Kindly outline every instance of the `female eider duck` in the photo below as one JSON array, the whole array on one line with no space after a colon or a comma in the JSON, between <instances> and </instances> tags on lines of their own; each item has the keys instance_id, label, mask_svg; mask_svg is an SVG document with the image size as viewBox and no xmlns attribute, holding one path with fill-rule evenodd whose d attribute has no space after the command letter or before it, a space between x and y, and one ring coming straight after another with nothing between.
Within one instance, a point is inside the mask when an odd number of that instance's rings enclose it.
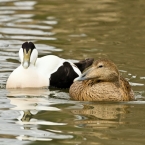
<instances>
[{"instance_id":1,"label":"female eider duck","mask_svg":"<svg viewBox=\"0 0 145 145\"><path fill-rule=\"evenodd\" d=\"M71 86L69 91L70 95L74 100L85 101L127 101L134 100L134 94L127 80L126 80L121 76L120 75L118 70L115 64L109 60L107 59L100 59L96 61L95 61L91 67L80 76L74 80L74 82Z\"/></svg>"},{"instance_id":2,"label":"female eider duck","mask_svg":"<svg viewBox=\"0 0 145 145\"><path fill-rule=\"evenodd\" d=\"M51 86L59 88L69 88L73 81L76 77L80 76L82 71L93 63L93 59L88 59L81 61L77 63L73 63L64 59L58 57L53 55L48 55L40 58L36 58L38 57L38 52L35 46L32 42L26 42L22 44L22 48L20 48L19 52L20 62L21 60L21 65L12 72L9 77L6 84L6 88L40 88L47 87Z\"/></svg>"}]
</instances>

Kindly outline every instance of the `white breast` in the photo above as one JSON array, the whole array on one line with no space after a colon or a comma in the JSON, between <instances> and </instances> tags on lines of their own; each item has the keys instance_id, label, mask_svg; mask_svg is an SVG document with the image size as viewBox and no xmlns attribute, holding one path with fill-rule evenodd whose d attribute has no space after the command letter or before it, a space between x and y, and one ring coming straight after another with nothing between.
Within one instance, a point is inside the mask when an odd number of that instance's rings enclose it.
<instances>
[{"instance_id":1,"label":"white breast","mask_svg":"<svg viewBox=\"0 0 145 145\"><path fill-rule=\"evenodd\" d=\"M35 67L30 65L28 69L25 69L21 66L20 66L11 73L7 81L6 89L7 88L37 88L49 86L49 81L47 77L43 75L42 75L37 71Z\"/></svg>"}]
</instances>

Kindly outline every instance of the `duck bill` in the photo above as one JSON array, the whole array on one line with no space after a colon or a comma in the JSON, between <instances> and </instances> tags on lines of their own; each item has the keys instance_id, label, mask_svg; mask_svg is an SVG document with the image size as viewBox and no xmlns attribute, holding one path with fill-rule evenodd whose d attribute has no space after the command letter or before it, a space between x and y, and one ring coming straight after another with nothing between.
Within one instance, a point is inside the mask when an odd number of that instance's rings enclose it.
<instances>
[{"instance_id":1,"label":"duck bill","mask_svg":"<svg viewBox=\"0 0 145 145\"><path fill-rule=\"evenodd\" d=\"M26 49L24 49L24 55L22 65L26 70L29 66L30 64L30 58L31 50L30 48L27 54Z\"/></svg>"},{"instance_id":2,"label":"duck bill","mask_svg":"<svg viewBox=\"0 0 145 145\"><path fill-rule=\"evenodd\" d=\"M89 80L87 78L83 77L82 78L81 76L76 78L75 77L74 82L79 81Z\"/></svg>"},{"instance_id":3,"label":"duck bill","mask_svg":"<svg viewBox=\"0 0 145 145\"><path fill-rule=\"evenodd\" d=\"M78 77L74 79L74 83L76 81L82 81L92 79L86 75L90 74L88 73L92 71L92 69L88 69L88 70L83 73L83 74Z\"/></svg>"}]
</instances>

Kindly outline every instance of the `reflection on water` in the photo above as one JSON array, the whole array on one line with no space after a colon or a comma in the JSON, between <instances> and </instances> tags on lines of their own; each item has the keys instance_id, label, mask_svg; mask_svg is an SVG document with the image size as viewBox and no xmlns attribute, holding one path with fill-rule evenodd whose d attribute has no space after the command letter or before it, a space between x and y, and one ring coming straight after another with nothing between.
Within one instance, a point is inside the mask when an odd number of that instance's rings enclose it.
<instances>
[{"instance_id":1,"label":"reflection on water","mask_svg":"<svg viewBox=\"0 0 145 145\"><path fill-rule=\"evenodd\" d=\"M99 129L111 128L116 127L120 124L121 124L125 123L120 119L124 118L124 116L127 112L127 107L126 105L122 105L118 104L119 105L113 104L88 104L83 106L85 107L84 108L80 110L81 109L76 110L72 110L72 113L76 115L77 119L75 122L79 128L79 126L83 126L88 128Z\"/></svg>"},{"instance_id":2,"label":"reflection on water","mask_svg":"<svg viewBox=\"0 0 145 145\"><path fill-rule=\"evenodd\" d=\"M90 1L86 0L68 1L61 0L57 1L43 1L33 0L29 1L19 0L0 0L0 88L0 143L5 145L10 144L18 145L25 144L53 144L57 145L72 144L93 144L109 144L144 145L145 140L144 135L145 126L144 122L145 118L144 109L145 71L144 42L145 38L144 27L145 27L144 18L145 12L144 8L145 4L143 0L137 1L130 1L102 0ZM24 41L31 41L35 43L39 53L39 57L46 55L53 54L74 61L86 58L96 58L105 57L109 58L116 63L122 75L129 80L135 92L135 96L138 101L121 103L105 103L80 102L71 100L67 90L61 90L57 89L49 90L42 89L34 90L5 90L6 81L9 75L19 64L18 51Z\"/></svg>"},{"instance_id":3,"label":"reflection on water","mask_svg":"<svg viewBox=\"0 0 145 145\"><path fill-rule=\"evenodd\" d=\"M13 133L14 130L12 128L8 133L6 130L5 134L11 134L15 135L17 139L22 140L26 140L33 141L37 140L42 141L50 141L53 139L66 139L73 138L73 136L72 135L62 134L61 131L58 135L57 132L57 130L53 130L49 131L48 129L42 130L39 129L40 125L43 126L62 126L67 125L67 123L45 120L41 119L37 119L36 115L37 116L43 112L49 112L47 111L53 112L49 114L53 114L55 111L59 112L62 110L58 108L50 105L59 104L61 104L61 101L58 101L57 98L54 102L52 98L52 100L49 100L50 92L49 90L30 90L24 89L26 90L10 90L7 96L9 96L8 99L9 101L10 99L10 104L14 106L8 111L10 112L14 112L15 114L16 119L15 126L22 126L18 129L17 127L17 132ZM20 96L18 97L12 97L14 96ZM63 103L66 103L64 100ZM59 91L58 94L60 93Z\"/></svg>"},{"instance_id":4,"label":"reflection on water","mask_svg":"<svg viewBox=\"0 0 145 145\"><path fill-rule=\"evenodd\" d=\"M76 102L64 100L56 99L48 99L48 96L44 95L42 98L42 96L34 97L29 94L31 96L15 97L8 97L10 104L14 106L7 112L13 112L17 120L14 126L22 126L16 131L18 132L13 133L18 139L23 140L51 141L53 139L72 139L77 135L79 139L75 139L78 143L85 142L82 140L80 140L80 136L88 140L90 137L94 136L101 139L110 139L106 134L110 128L116 128L120 125L125 123L123 120L128 112L129 113L127 105L115 104L111 104L105 103L107 104L88 103ZM10 134L13 132L13 128L12 130L5 134ZM73 143L74 140L68 141ZM96 142L92 142L88 141L92 144ZM74 121L72 123L72 117ZM103 130L106 132L99 131ZM59 115L61 117L56 117Z\"/></svg>"},{"instance_id":5,"label":"reflection on water","mask_svg":"<svg viewBox=\"0 0 145 145\"><path fill-rule=\"evenodd\" d=\"M110 139L110 137L108 135L109 130L113 128L115 129L119 127L119 125L125 124L125 122L123 120L128 112L127 108L129 107L127 105L115 104L107 104L109 103L103 104L105 103L101 104L94 103L92 104L88 104L83 106L83 109L76 109L72 110L72 113L76 116L75 125L80 128L85 128L88 130L89 128L89 132L87 131L82 133L83 137L87 139L85 140L89 140L86 138L91 138L92 136L99 139ZM87 143L95 144L96 140L90 142L90 141Z\"/></svg>"},{"instance_id":6,"label":"reflection on water","mask_svg":"<svg viewBox=\"0 0 145 145\"><path fill-rule=\"evenodd\" d=\"M8 93L7 96L47 96L47 98L49 94L50 96L51 91L50 93L49 89L7 89Z\"/></svg>"}]
</instances>

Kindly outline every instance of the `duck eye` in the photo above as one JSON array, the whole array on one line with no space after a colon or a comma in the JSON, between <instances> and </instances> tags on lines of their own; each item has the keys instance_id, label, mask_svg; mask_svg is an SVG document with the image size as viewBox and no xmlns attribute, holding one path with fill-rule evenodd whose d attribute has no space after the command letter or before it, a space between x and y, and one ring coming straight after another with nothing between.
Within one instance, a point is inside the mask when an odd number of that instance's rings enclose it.
<instances>
[{"instance_id":1,"label":"duck eye","mask_svg":"<svg viewBox=\"0 0 145 145\"><path fill-rule=\"evenodd\" d=\"M102 68L103 66L104 65L99 65L98 68Z\"/></svg>"}]
</instances>

